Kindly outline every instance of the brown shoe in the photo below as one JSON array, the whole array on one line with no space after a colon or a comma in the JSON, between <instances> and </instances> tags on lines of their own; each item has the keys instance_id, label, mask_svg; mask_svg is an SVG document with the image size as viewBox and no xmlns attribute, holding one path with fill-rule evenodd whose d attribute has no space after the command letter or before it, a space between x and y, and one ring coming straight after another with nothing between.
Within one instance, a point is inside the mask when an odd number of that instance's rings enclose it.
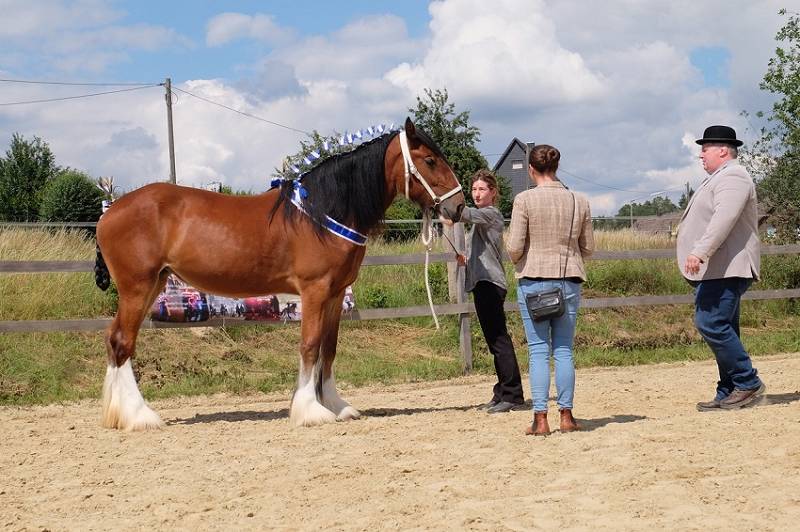
<instances>
[{"instance_id":1,"label":"brown shoe","mask_svg":"<svg viewBox=\"0 0 800 532\"><path fill-rule=\"evenodd\" d=\"M577 431L581 430L581 428L576 421L573 416L571 409L561 409L560 412L560 430L562 433L567 432Z\"/></svg>"},{"instance_id":2,"label":"brown shoe","mask_svg":"<svg viewBox=\"0 0 800 532\"><path fill-rule=\"evenodd\" d=\"M745 390L737 388L727 397L720 401L720 408L727 410L743 408L749 406L751 406L758 402L764 395L766 387L762 382L759 387L751 390Z\"/></svg>"},{"instance_id":3,"label":"brown shoe","mask_svg":"<svg viewBox=\"0 0 800 532\"><path fill-rule=\"evenodd\" d=\"M547 418L547 412L534 412L534 419L531 425L526 430L526 435L546 436L551 433Z\"/></svg>"},{"instance_id":4,"label":"brown shoe","mask_svg":"<svg viewBox=\"0 0 800 532\"><path fill-rule=\"evenodd\" d=\"M696 405L697 410L702 412L709 411L720 411L720 401L715 398L710 401L698 402Z\"/></svg>"}]
</instances>

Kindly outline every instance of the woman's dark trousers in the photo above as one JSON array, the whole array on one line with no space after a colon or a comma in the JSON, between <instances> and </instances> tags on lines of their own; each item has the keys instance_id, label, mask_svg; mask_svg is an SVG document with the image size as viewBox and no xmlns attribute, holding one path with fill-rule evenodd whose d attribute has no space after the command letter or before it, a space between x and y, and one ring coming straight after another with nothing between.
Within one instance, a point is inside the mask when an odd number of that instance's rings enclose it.
<instances>
[{"instance_id":1,"label":"woman's dark trousers","mask_svg":"<svg viewBox=\"0 0 800 532\"><path fill-rule=\"evenodd\" d=\"M506 290L488 281L479 281L472 291L477 315L481 328L489 349L493 356L498 380L493 389L493 400L520 404L524 402L523 392L520 373L512 341L507 329L505 312L503 307L505 300Z\"/></svg>"}]
</instances>

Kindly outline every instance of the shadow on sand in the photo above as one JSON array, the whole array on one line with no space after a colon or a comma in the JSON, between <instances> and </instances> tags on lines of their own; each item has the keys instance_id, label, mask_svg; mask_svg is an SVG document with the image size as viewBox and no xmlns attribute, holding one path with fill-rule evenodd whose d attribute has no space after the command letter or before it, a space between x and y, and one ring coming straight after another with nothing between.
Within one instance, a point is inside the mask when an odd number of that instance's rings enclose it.
<instances>
[{"instance_id":1,"label":"shadow on sand","mask_svg":"<svg viewBox=\"0 0 800 532\"><path fill-rule=\"evenodd\" d=\"M285 408L275 411L235 411L201 414L196 414L192 417L186 418L177 418L166 421L166 425L189 425L202 423L257 421L271 421L288 418L289 414L289 408ZM387 417L409 415L430 412L465 411L472 410L476 406L468 406L451 407L389 408L371 408L360 410L361 414L366 417Z\"/></svg>"},{"instance_id":2,"label":"shadow on sand","mask_svg":"<svg viewBox=\"0 0 800 532\"><path fill-rule=\"evenodd\" d=\"M798 401L800 401L800 392L794 392L792 393L770 394L765 394L764 398L760 402L761 405L765 405L786 404Z\"/></svg>"},{"instance_id":3,"label":"shadow on sand","mask_svg":"<svg viewBox=\"0 0 800 532\"><path fill-rule=\"evenodd\" d=\"M166 421L166 425L191 425L201 423L230 422L255 421L273 421L279 419L283 419L289 417L289 410L285 408L275 411L243 411L223 412L204 414L196 414L192 417L188 418L177 418Z\"/></svg>"},{"instance_id":4,"label":"shadow on sand","mask_svg":"<svg viewBox=\"0 0 800 532\"><path fill-rule=\"evenodd\" d=\"M578 423L582 426L582 431L592 431L613 423L629 423L649 419L645 416L639 415L631 415L620 414L602 418L590 419L577 418Z\"/></svg>"}]
</instances>

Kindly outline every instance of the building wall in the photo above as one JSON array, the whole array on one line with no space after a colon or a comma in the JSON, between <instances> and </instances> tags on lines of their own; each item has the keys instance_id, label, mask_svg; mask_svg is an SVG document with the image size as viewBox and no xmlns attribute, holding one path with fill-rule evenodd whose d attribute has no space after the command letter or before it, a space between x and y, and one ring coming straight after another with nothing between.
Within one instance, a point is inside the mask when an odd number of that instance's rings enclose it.
<instances>
[{"instance_id":1,"label":"building wall","mask_svg":"<svg viewBox=\"0 0 800 532\"><path fill-rule=\"evenodd\" d=\"M530 188L531 183L527 173L526 152L519 144L515 144L506 157L495 170L496 173L507 178L511 186L513 195L516 195L521 192Z\"/></svg>"}]
</instances>

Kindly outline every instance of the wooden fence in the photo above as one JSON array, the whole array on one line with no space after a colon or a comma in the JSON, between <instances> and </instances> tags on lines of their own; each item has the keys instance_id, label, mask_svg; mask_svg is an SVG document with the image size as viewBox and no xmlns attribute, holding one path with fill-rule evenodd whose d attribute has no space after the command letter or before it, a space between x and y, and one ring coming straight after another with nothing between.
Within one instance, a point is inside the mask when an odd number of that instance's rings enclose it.
<instances>
[{"instance_id":1,"label":"wooden fence","mask_svg":"<svg viewBox=\"0 0 800 532\"><path fill-rule=\"evenodd\" d=\"M447 263L451 272L461 272L460 276L448 276L453 303L435 305L436 315L460 315L460 346L466 372L472 369L471 337L469 333L469 316L475 310L463 291L463 268L455 268L454 253L432 253L429 258L430 262ZM0 333L96 331L107 327L112 318L97 319L0 321ZM0 261L0 273L42 273L93 272L94 261ZM609 297L582 299L581 308L604 308L630 306L688 304L694 302L694 296L690 294L681 295ZM345 321L406 318L431 315L428 305L410 307L373 309L356 309L342 315ZM145 320L141 326L146 329L161 328L210 327L263 324L263 321L246 321L242 318L216 317L202 322L173 323ZM628 260L674 258L675 249L615 251L597 251L589 260ZM395 265L425 264L425 254L406 254L404 255L367 256L362 263L363 267ZM782 289L778 290L750 290L743 296L744 300L759 300L800 298L800 289ZM800 254L800 245L764 246L761 251L762 255ZM506 311L519 311L516 302L506 301L505 306ZM463 250L463 234L456 232L455 239L457 246Z\"/></svg>"}]
</instances>

